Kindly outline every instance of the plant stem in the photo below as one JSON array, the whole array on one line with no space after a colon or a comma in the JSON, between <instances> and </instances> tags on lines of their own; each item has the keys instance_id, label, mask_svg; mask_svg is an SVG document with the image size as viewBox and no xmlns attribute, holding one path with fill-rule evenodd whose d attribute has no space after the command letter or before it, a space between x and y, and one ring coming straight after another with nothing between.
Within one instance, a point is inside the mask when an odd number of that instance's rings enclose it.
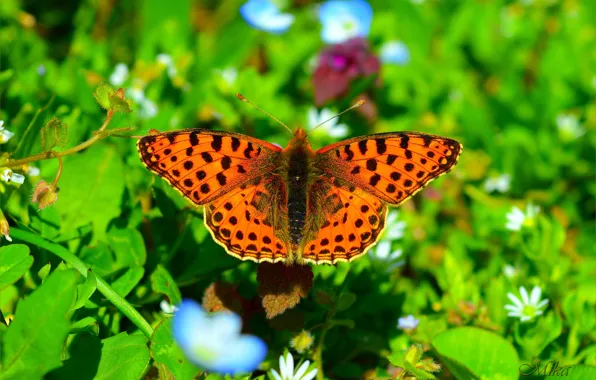
<instances>
[{"instance_id":1,"label":"plant stem","mask_svg":"<svg viewBox=\"0 0 596 380\"><path fill-rule=\"evenodd\" d=\"M325 336L327 331L332 327L332 323L330 322L333 318L335 314L335 306L333 306L332 310L329 311L327 318L322 327L319 339L314 355L314 360L317 364L317 368L318 370L316 376L317 380L323 380L325 379L324 375L322 355L324 343Z\"/></svg>"},{"instance_id":2,"label":"plant stem","mask_svg":"<svg viewBox=\"0 0 596 380\"><path fill-rule=\"evenodd\" d=\"M16 228L12 228L10 232L12 237L26 242L47 250L53 253L72 266L86 277L91 269L81 260L67 249L60 245L46 240L30 232ZM97 282L97 290L103 295L120 311L143 332L146 337L150 340L154 331L151 326L134 307L112 289L108 283L96 274L95 275Z\"/></svg>"},{"instance_id":3,"label":"plant stem","mask_svg":"<svg viewBox=\"0 0 596 380\"><path fill-rule=\"evenodd\" d=\"M78 152L88 147L106 136L105 134L97 133L94 136L76 146L61 152L56 152L52 150L44 152L20 159L14 160L10 160L2 164L2 166L9 168L21 166L32 162L50 159L53 158L58 158ZM102 132L106 129L114 114L113 111L108 111L107 116L104 122L97 132Z\"/></svg>"}]
</instances>

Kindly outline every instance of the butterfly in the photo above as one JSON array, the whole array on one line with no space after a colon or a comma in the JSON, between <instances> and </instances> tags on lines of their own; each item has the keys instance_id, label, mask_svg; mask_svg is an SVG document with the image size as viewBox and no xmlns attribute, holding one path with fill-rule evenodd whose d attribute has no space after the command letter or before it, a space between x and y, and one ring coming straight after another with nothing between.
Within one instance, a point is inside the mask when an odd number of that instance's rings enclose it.
<instances>
[{"instance_id":1,"label":"butterfly","mask_svg":"<svg viewBox=\"0 0 596 380\"><path fill-rule=\"evenodd\" d=\"M463 147L453 139L416 132L395 132L374 134L345 140L313 151L305 130L298 128L285 149L264 141L241 134L201 129L191 129L161 133L154 131L138 140L137 146L142 162L151 171L166 180L186 198L195 204L204 206L204 221L214 240L231 255L243 260L258 262L272 262L328 264L352 260L361 256L376 243L385 226L388 205L398 206L413 196L432 180L451 170L456 163Z\"/></svg>"}]
</instances>

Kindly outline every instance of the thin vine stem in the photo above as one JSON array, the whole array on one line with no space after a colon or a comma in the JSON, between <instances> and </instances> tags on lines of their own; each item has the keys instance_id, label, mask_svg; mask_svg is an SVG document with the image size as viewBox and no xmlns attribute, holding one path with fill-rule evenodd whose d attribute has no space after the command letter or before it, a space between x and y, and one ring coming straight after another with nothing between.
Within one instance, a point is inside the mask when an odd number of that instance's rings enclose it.
<instances>
[{"instance_id":1,"label":"thin vine stem","mask_svg":"<svg viewBox=\"0 0 596 380\"><path fill-rule=\"evenodd\" d=\"M105 121L96 133L89 139L69 149L59 152L51 150L20 159L10 160L2 164L3 167L12 168L28 164L33 162L55 158L59 159L64 156L78 152L90 146L96 142L106 137L107 135L102 133L108 126L114 114L115 113L109 109Z\"/></svg>"},{"instance_id":2,"label":"thin vine stem","mask_svg":"<svg viewBox=\"0 0 596 380\"><path fill-rule=\"evenodd\" d=\"M85 263L63 246L46 240L30 232L17 228L11 228L11 237L15 238L47 250L51 252L72 266L84 276L87 276L90 269ZM108 283L96 274L95 275L97 282L97 290L104 296L124 315L134 324L139 328L148 339L151 339L154 331L152 327L134 307L112 289Z\"/></svg>"}]
</instances>

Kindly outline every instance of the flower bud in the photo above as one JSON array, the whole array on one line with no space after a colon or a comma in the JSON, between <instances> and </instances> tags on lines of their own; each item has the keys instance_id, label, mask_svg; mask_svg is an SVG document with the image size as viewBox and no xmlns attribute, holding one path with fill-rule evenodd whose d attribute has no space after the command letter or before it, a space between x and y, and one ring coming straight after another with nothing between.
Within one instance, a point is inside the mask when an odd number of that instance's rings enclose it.
<instances>
[{"instance_id":1,"label":"flower bud","mask_svg":"<svg viewBox=\"0 0 596 380\"><path fill-rule=\"evenodd\" d=\"M57 190L52 184L48 184L45 180L41 180L37 184L32 197L32 203L39 203L38 208L39 210L43 209L52 204L58 199Z\"/></svg>"},{"instance_id":2,"label":"flower bud","mask_svg":"<svg viewBox=\"0 0 596 380\"><path fill-rule=\"evenodd\" d=\"M10 232L10 228L7 220L1 210L0 211L0 232L1 238L3 236L7 241L11 242L13 240L12 239L9 234Z\"/></svg>"}]
</instances>

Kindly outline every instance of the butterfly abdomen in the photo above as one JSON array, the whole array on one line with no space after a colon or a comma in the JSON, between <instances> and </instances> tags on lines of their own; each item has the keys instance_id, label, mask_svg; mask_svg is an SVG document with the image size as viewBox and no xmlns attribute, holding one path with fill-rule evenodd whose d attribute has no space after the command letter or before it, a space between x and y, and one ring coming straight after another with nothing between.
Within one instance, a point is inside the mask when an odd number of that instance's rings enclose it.
<instances>
[{"instance_id":1,"label":"butterfly abdomen","mask_svg":"<svg viewBox=\"0 0 596 380\"><path fill-rule=\"evenodd\" d=\"M307 155L300 150L296 150L289 156L288 177L288 212L290 239L292 246L298 246L302 240L304 224L305 224L307 204L307 185L309 161Z\"/></svg>"}]
</instances>

